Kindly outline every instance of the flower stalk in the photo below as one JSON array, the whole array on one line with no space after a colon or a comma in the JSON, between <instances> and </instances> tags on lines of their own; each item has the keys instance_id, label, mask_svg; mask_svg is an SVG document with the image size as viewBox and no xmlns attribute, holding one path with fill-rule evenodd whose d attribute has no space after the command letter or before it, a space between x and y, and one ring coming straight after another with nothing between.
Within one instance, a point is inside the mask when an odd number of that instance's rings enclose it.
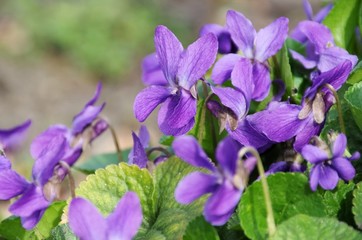
<instances>
[{"instance_id":1,"label":"flower stalk","mask_svg":"<svg viewBox=\"0 0 362 240\"><path fill-rule=\"evenodd\" d=\"M276 227L273 212L271 199L268 185L266 180L265 173L260 156L258 152L255 148L251 147L243 147L239 152L239 159L246 155L248 153L252 154L257 160L257 166L261 181L264 195L265 202L267 213L267 220L268 230L269 236L273 236L276 230Z\"/></svg>"},{"instance_id":2,"label":"flower stalk","mask_svg":"<svg viewBox=\"0 0 362 240\"><path fill-rule=\"evenodd\" d=\"M334 87L328 83L326 83L325 86L326 87L332 92L336 100L338 115L339 122L341 130L342 133L346 134L345 126L343 118L342 111L341 102L340 102L338 94Z\"/></svg>"},{"instance_id":3,"label":"flower stalk","mask_svg":"<svg viewBox=\"0 0 362 240\"><path fill-rule=\"evenodd\" d=\"M123 162L122 152L118 141L116 132L114 128L114 127L109 124L108 125L108 126L112 135L112 136L116 149L119 162Z\"/></svg>"}]
</instances>

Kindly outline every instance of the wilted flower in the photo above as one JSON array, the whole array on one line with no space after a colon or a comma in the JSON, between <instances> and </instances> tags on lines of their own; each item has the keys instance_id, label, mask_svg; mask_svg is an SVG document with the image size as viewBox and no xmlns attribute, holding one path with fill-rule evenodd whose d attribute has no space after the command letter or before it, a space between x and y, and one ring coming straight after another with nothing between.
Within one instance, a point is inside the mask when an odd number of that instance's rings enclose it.
<instances>
[{"instance_id":1,"label":"wilted flower","mask_svg":"<svg viewBox=\"0 0 362 240\"><path fill-rule=\"evenodd\" d=\"M316 191L318 184L325 190L330 190L334 189L337 185L339 179L344 179L342 180L348 181L354 178L355 174L355 170L351 162L352 160L356 160L360 158L359 152L355 152L351 157L345 157L344 155L347 145L347 140L345 134L340 134L332 144L332 149L322 149L316 146L308 144L309 145L304 146L301 152L304 158L313 165L310 174L310 186L313 191Z\"/></svg>"},{"instance_id":2,"label":"wilted flower","mask_svg":"<svg viewBox=\"0 0 362 240\"><path fill-rule=\"evenodd\" d=\"M196 167L201 167L206 169L209 173L199 172L194 172L188 175L180 181L175 191L175 197L177 201L183 204L188 204L205 194L211 193L204 207L204 213L205 219L214 225L224 225L230 217L239 201L243 192L247 185L249 175L254 168L256 163L255 158L248 158L246 161L238 160L238 152L241 146L229 137L220 142L216 150L216 158L220 166L216 167L210 160L194 138L190 136L182 136L175 139L173 143L173 147L176 155L186 162Z\"/></svg>"},{"instance_id":3,"label":"wilted flower","mask_svg":"<svg viewBox=\"0 0 362 240\"><path fill-rule=\"evenodd\" d=\"M80 238L80 240L107 240L114 239L131 240L136 235L138 230L142 223L142 210L140 201L136 193L132 192L127 192L122 197L112 213L107 217L105 219L95 206L87 200L82 198L76 198L71 201L69 208L69 214L68 218L70 227L76 236Z\"/></svg>"},{"instance_id":4,"label":"wilted flower","mask_svg":"<svg viewBox=\"0 0 362 240\"><path fill-rule=\"evenodd\" d=\"M145 121L146 119L155 108L162 103L158 116L158 123L162 132L167 135L180 135L185 133L193 127L195 121L196 109L196 93L195 84L204 75L214 62L217 54L217 41L215 36L210 33L201 37L185 50L182 45L176 37L170 30L163 26L158 26L155 31L155 42L156 52L161 68L168 83L166 86L156 85L151 85L139 93L136 97L134 104L134 112L137 119L141 122Z\"/></svg>"}]
</instances>

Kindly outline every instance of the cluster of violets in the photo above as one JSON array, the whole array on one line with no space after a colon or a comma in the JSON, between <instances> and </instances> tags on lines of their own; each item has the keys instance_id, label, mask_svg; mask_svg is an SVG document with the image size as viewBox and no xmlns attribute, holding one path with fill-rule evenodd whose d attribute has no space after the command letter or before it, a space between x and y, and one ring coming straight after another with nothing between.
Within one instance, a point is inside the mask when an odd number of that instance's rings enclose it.
<instances>
[{"instance_id":1,"label":"cluster of violets","mask_svg":"<svg viewBox=\"0 0 362 240\"><path fill-rule=\"evenodd\" d=\"M290 49L290 56L306 69L310 70L310 87L305 90L301 104L293 102L289 96L285 96L285 88L282 79L272 79L269 61L283 46L288 36L288 19L282 16L257 32L250 20L240 13L232 10L227 11L225 27L211 23L203 27L197 40L185 48L171 31L165 26L157 26L154 38L156 52L143 59L143 82L148 86L137 95L134 104L135 117L142 123L159 105L158 124L163 134L175 136L171 152L187 163L205 170L189 174L179 183L175 191L175 199L182 204L189 204L203 195L210 194L204 206L204 218L213 225L223 225L228 221L239 201L258 160L251 155L239 156L242 147L253 147L261 154L277 143L291 143L292 156L271 164L266 175L278 172L303 172L307 169L302 157L312 166L309 173L311 190L316 191L318 185L327 190L334 189L340 179L348 181L354 178L355 170L351 162L360 158L359 152L346 156L347 140L344 134L332 134L328 145L319 138L329 110L336 101L333 91L340 89L347 79L358 59L343 49L335 46L332 34L321 22L333 5L328 5L314 17L309 2L305 0L304 5L308 19L299 23L289 36L306 47L305 56ZM10 130L0 130L0 142L2 149L0 160L0 200L16 199L8 210L20 219L25 230L34 228L50 204L60 198L60 187L65 177L71 174L70 169L82 155L84 148L110 127L101 114L105 104L96 105L101 89L100 83L93 97L74 118L70 129L63 125L52 125L32 141L30 152L34 162L31 182L12 169L10 160L5 156L18 146L30 125L30 120ZM88 200L73 197L69 207L69 226L80 239L133 239L142 223L142 207L135 192L127 192L110 215L104 218ZM198 103L200 99L199 86L208 91L205 106L219 122L219 129L213 129L217 134L226 130L227 136L218 145L213 156L208 156L194 137L186 134L194 127ZM127 161L152 171L155 165L167 160L171 153L161 148L149 149L150 135L146 127L142 126L138 134L132 133L134 144ZM279 90L264 109L250 115L251 103L264 101L270 94L272 84L276 84ZM163 152L157 158L150 157L154 149Z\"/></svg>"}]
</instances>

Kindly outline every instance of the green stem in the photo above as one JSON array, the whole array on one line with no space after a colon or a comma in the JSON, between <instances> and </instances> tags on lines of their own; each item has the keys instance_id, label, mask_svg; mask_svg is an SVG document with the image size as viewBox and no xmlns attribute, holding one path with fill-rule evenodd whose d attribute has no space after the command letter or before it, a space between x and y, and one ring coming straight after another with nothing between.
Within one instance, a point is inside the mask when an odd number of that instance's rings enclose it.
<instances>
[{"instance_id":1,"label":"green stem","mask_svg":"<svg viewBox=\"0 0 362 240\"><path fill-rule=\"evenodd\" d=\"M333 86L327 83L325 85L333 94L336 100L338 115L339 122L341 130L342 133L346 134L346 131L344 122L342 112L341 101L340 103L339 97L337 92Z\"/></svg>"},{"instance_id":2,"label":"green stem","mask_svg":"<svg viewBox=\"0 0 362 240\"><path fill-rule=\"evenodd\" d=\"M116 149L119 162L123 162L122 152L118 141L116 132L114 128L109 124L108 125L108 126L112 135L112 136Z\"/></svg>"},{"instance_id":3,"label":"green stem","mask_svg":"<svg viewBox=\"0 0 362 240\"><path fill-rule=\"evenodd\" d=\"M270 236L274 235L276 228L273 212L271 199L268 185L266 180L265 173L260 156L258 152L255 148L251 147L243 147L239 152L239 157L242 158L247 153L251 153L257 160L257 166L261 181L264 195L265 202L267 213L267 221L269 237Z\"/></svg>"},{"instance_id":4,"label":"green stem","mask_svg":"<svg viewBox=\"0 0 362 240\"><path fill-rule=\"evenodd\" d=\"M158 151L164 153L168 158L171 157L171 154L165 149L161 147L152 147L154 148L150 148L146 153L147 157L149 157L151 153L155 152L153 151Z\"/></svg>"}]
</instances>

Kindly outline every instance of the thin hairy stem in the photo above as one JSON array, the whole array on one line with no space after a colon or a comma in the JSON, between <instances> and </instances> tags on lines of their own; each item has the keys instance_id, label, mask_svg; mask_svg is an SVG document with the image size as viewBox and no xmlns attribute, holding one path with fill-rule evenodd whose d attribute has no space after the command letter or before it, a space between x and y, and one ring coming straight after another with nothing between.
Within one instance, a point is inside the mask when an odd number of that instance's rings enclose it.
<instances>
[{"instance_id":1,"label":"thin hairy stem","mask_svg":"<svg viewBox=\"0 0 362 240\"><path fill-rule=\"evenodd\" d=\"M271 199L269 191L269 188L266 180L265 173L260 156L258 152L255 148L251 147L243 147L239 152L239 157L241 158L247 154L248 153L252 154L257 160L257 166L261 181L264 195L265 202L267 213L267 221L269 237L270 236L274 235L276 228L273 212Z\"/></svg>"},{"instance_id":2,"label":"thin hairy stem","mask_svg":"<svg viewBox=\"0 0 362 240\"><path fill-rule=\"evenodd\" d=\"M116 149L119 162L123 162L122 152L118 141L116 132L114 128L109 124L108 125L108 126L112 135L112 136Z\"/></svg>"}]
</instances>

